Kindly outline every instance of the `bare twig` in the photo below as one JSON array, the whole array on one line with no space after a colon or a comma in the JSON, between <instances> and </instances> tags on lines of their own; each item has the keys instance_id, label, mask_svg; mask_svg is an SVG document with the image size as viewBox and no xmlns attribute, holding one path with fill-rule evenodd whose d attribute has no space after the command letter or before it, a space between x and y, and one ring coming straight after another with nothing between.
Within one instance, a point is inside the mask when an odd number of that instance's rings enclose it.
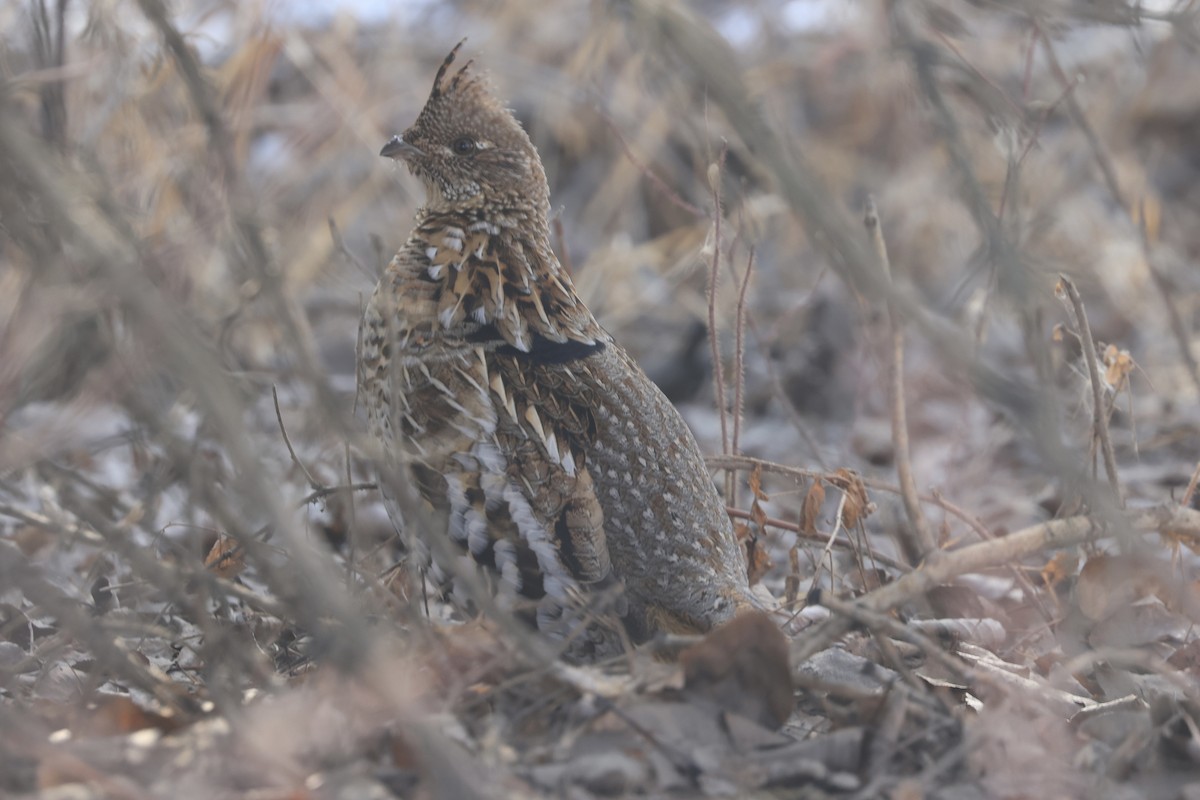
<instances>
[{"instance_id":1,"label":"bare twig","mask_svg":"<svg viewBox=\"0 0 1200 800\"><path fill-rule=\"evenodd\" d=\"M903 502L910 526L910 534L901 538L901 544L910 560L915 564L929 556L937 548L921 508L911 463L904 389L904 337L901 317L890 302L887 311L891 342L889 369L890 383L891 429L896 470ZM874 198L869 196L864 221L880 264L885 273L891 278L891 265Z\"/></svg>"},{"instance_id":2,"label":"bare twig","mask_svg":"<svg viewBox=\"0 0 1200 800\"><path fill-rule=\"evenodd\" d=\"M362 274L367 275L373 274L368 269L349 249L334 218L332 216L328 218L328 225L333 243L336 251L341 254L346 263Z\"/></svg>"},{"instance_id":3,"label":"bare twig","mask_svg":"<svg viewBox=\"0 0 1200 800\"><path fill-rule=\"evenodd\" d=\"M1109 435L1104 388L1099 370L1097 349L1093 338L1083 302L1073 282L1064 275L1060 275L1060 283L1072 304L1079 327L1082 341L1082 354L1087 367L1092 393L1093 421L1093 434L1099 442L1109 483L1117 499L1117 505L1124 505L1112 443Z\"/></svg>"},{"instance_id":4,"label":"bare twig","mask_svg":"<svg viewBox=\"0 0 1200 800\"><path fill-rule=\"evenodd\" d=\"M829 481L831 476L829 472L792 467L743 455L732 455L728 456L710 456L706 458L707 465L715 469L753 469L760 466L763 471L786 475L804 481L819 479ZM994 538L980 520L936 493L919 496L920 501L941 508L966 523L984 540ZM869 488L900 495L900 487L873 478L863 477L863 484Z\"/></svg>"},{"instance_id":5,"label":"bare twig","mask_svg":"<svg viewBox=\"0 0 1200 800\"><path fill-rule=\"evenodd\" d=\"M755 252L753 247L750 247L745 273L740 285L736 309L735 323L734 386L734 409L732 441L732 454L740 452L739 440L743 413L743 399L745 378L744 365L744 336L746 325L745 307L747 291L753 270ZM736 498L731 498L731 502L736 504Z\"/></svg>"},{"instance_id":6,"label":"bare twig","mask_svg":"<svg viewBox=\"0 0 1200 800\"><path fill-rule=\"evenodd\" d=\"M1066 92L1065 97L1068 113L1083 134L1096 163L1111 194L1121 207L1129 210L1123 194L1112 161L1074 94ZM1051 70L1065 89L1074 83L1066 74L1057 56L1051 37L1047 36L1036 19L1031 19L1031 23L1039 33L1039 40Z\"/></svg>"},{"instance_id":7,"label":"bare twig","mask_svg":"<svg viewBox=\"0 0 1200 800\"><path fill-rule=\"evenodd\" d=\"M161 0L138 0L142 12L162 36L167 47L179 68L192 103L198 111L208 133L209 141L220 162L223 173L223 179L231 182L235 180L236 168L232 138L214 97L215 93L203 73L203 69L180 32L171 22Z\"/></svg>"},{"instance_id":8,"label":"bare twig","mask_svg":"<svg viewBox=\"0 0 1200 800\"><path fill-rule=\"evenodd\" d=\"M827 540L826 536L805 532L800 525L772 517L768 517L763 521L766 527L773 528L796 534L798 538L820 544L824 544ZM897 560L880 555L875 555L874 559L880 564L901 572L911 570L910 566ZM838 539L833 542L833 546L855 553L860 549L857 543L848 539ZM748 512L737 508L727 507L727 512L732 518L753 521L754 517Z\"/></svg>"},{"instance_id":9,"label":"bare twig","mask_svg":"<svg viewBox=\"0 0 1200 800\"><path fill-rule=\"evenodd\" d=\"M719 269L721 257L721 223L723 216L720 193L721 169L728 148L723 146L716 162L710 167L708 176L713 204L713 232L712 251L707 300L710 347L713 363L714 392L719 413L722 443L722 452L727 454L731 452L728 428L724 376L717 325L716 304L720 273Z\"/></svg>"},{"instance_id":10,"label":"bare twig","mask_svg":"<svg viewBox=\"0 0 1200 800\"><path fill-rule=\"evenodd\" d=\"M318 491L323 490L325 486L316 480L296 454L289 438L283 421L276 386L272 384L272 395L277 421L284 441L291 459L302 472L307 480L311 488Z\"/></svg>"},{"instance_id":11,"label":"bare twig","mask_svg":"<svg viewBox=\"0 0 1200 800\"><path fill-rule=\"evenodd\" d=\"M813 560L816 565L809 591L810 593L817 589L817 585L820 575L820 565L828 558L830 562L831 587L835 585L836 578L832 561L832 549L837 539L838 533L842 530L843 520L843 515L848 494L844 489L840 494L839 502L835 514L835 521L834 526L826 540L821 554Z\"/></svg>"}]
</instances>

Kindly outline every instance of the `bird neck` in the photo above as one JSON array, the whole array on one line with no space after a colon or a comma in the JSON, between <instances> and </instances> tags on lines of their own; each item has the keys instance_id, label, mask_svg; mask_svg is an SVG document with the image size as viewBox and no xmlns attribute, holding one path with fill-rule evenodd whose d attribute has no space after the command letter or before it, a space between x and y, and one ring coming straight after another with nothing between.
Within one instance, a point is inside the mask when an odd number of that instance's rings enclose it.
<instances>
[{"instance_id":1,"label":"bird neck","mask_svg":"<svg viewBox=\"0 0 1200 800\"><path fill-rule=\"evenodd\" d=\"M538 208L529 203L528 199L512 197L499 202L484 200L473 202L430 202L419 209L416 218L417 228L438 225L456 227L466 230L485 230L490 236L517 239L552 253L547 209Z\"/></svg>"}]
</instances>

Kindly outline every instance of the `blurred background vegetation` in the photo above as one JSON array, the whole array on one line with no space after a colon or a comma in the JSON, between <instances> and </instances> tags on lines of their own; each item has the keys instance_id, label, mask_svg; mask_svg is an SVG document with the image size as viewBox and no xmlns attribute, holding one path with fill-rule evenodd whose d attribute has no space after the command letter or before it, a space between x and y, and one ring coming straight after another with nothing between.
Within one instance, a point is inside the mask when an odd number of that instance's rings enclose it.
<instances>
[{"instance_id":1,"label":"blurred background vegetation","mask_svg":"<svg viewBox=\"0 0 1200 800\"><path fill-rule=\"evenodd\" d=\"M439 61L460 38L526 126L545 161L558 221L556 246L587 303L684 412L707 453L733 452L816 471L850 468L878 482L895 480L887 301L909 326L905 373L912 472L917 486L968 510L975 527L937 508L927 511L935 547L950 547L1086 510L1157 504L1183 497L1200 455L1200 20L1196 2L840 2L816 0L675 3L668 0L346 3L119 0L24 0L0 6L0 688L0 769L11 792L51 786L49 732L84 728L97 701L116 694L179 720L239 707L246 695L329 661L395 676L377 713L402 716L419 756L391 753L393 763L449 764L447 734L414 709L418 694L457 714L475 674L434 647L442 667L410 667L411 642L441 642L438 622L454 617L408 573L374 491L372 455L354 414L355 339L360 308L423 200L418 183L377 152L421 110ZM864 591L896 573L826 570L796 535L761 520L797 520L806 488L793 477L767 474L752 514L744 469L726 488L764 550L763 585L781 599L798 583ZM1079 316L1058 278L1077 286L1099 351L1116 479L1101 467ZM905 509L883 491L864 529L878 555L904 561ZM1133 547L1159 576L1196 577L1190 549L1159 539ZM261 723L282 761L313 748L285 714ZM883 278L862 219L869 195L875 200L897 291ZM1039 654L1061 647L1053 624L1038 629ZM380 655L376 640L399 632L405 644ZM461 735L482 750L494 746L474 727ZM1015 614L1009 644L1027 636ZM1054 580L1076 581L1079 559ZM292 697L297 720L312 699Z\"/></svg>"}]
</instances>

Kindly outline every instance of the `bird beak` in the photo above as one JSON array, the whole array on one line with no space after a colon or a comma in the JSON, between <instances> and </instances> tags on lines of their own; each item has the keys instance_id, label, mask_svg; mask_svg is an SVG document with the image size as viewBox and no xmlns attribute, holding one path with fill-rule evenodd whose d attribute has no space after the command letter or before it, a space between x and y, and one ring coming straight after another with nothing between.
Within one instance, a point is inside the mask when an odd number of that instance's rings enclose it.
<instances>
[{"instance_id":1,"label":"bird beak","mask_svg":"<svg viewBox=\"0 0 1200 800\"><path fill-rule=\"evenodd\" d=\"M421 156L423 152L410 143L405 141L401 135L395 135L384 145L380 152L380 156L396 159L407 158L414 155Z\"/></svg>"}]
</instances>

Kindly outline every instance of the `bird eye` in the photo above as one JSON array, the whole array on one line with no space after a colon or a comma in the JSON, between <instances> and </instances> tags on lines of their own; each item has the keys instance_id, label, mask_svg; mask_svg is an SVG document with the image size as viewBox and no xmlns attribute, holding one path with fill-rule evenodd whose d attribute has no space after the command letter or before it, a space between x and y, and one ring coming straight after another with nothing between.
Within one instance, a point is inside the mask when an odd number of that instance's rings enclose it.
<instances>
[{"instance_id":1,"label":"bird eye","mask_svg":"<svg viewBox=\"0 0 1200 800\"><path fill-rule=\"evenodd\" d=\"M475 152L477 148L476 142L469 137L460 137L453 142L452 147L453 152L458 155L469 155Z\"/></svg>"}]
</instances>

